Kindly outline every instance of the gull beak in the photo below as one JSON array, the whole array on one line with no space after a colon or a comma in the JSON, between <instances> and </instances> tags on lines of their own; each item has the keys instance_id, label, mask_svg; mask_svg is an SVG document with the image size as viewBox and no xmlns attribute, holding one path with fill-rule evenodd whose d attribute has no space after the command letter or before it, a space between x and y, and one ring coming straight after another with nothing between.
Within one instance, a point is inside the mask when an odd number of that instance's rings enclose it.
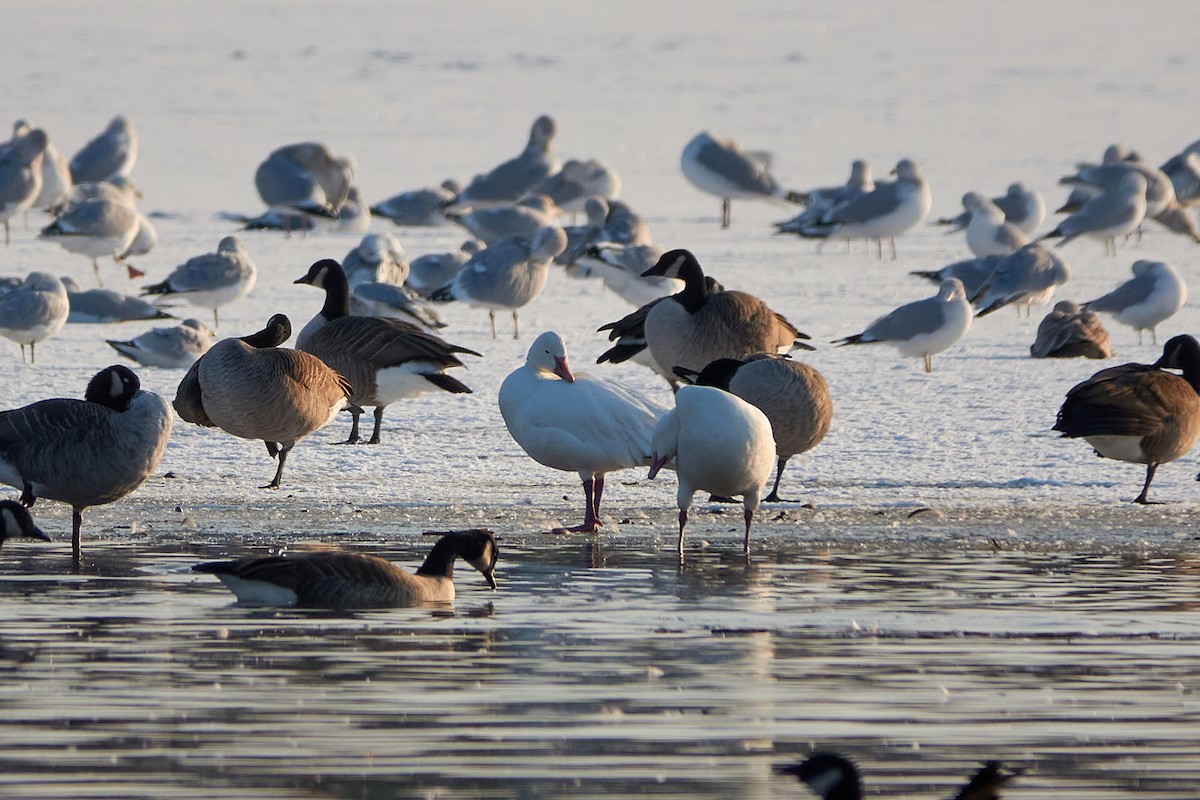
<instances>
[{"instance_id":1,"label":"gull beak","mask_svg":"<svg viewBox=\"0 0 1200 800\"><path fill-rule=\"evenodd\" d=\"M567 382L574 382L575 378L569 368L566 357L555 357L555 362L554 373Z\"/></svg>"}]
</instances>

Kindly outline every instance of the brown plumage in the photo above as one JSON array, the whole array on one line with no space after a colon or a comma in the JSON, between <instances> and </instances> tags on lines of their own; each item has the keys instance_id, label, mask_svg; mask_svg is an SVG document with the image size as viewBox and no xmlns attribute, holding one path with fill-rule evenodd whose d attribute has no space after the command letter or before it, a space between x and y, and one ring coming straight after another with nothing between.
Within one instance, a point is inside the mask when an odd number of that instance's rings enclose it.
<instances>
[{"instance_id":1,"label":"brown plumage","mask_svg":"<svg viewBox=\"0 0 1200 800\"><path fill-rule=\"evenodd\" d=\"M1192 448L1200 435L1200 344L1191 335L1173 337L1165 346L1162 357L1153 365L1131 363L1102 370L1069 391L1053 428L1068 438L1083 438L1103 457L1148 465L1141 494L1132 502L1146 504L1148 490L1158 465L1179 459ZM1183 377L1164 371L1163 367L1182 369Z\"/></svg>"},{"instance_id":2,"label":"brown plumage","mask_svg":"<svg viewBox=\"0 0 1200 800\"><path fill-rule=\"evenodd\" d=\"M218 427L239 438L264 440L271 457L278 457L279 464L272 482L261 488L278 488L287 455L298 440L329 423L344 406L351 389L347 381L317 357L305 352L278 347L291 336L291 327L286 315L276 314L263 330L249 336L223 340L215 345L195 363L181 382L174 403L176 411L184 421L211 427Z\"/></svg>"},{"instance_id":3,"label":"brown plumage","mask_svg":"<svg viewBox=\"0 0 1200 800\"><path fill-rule=\"evenodd\" d=\"M1040 322L1035 343L1029 348L1033 358L1063 358L1084 357L1094 359L1112 358L1113 353L1108 334L1095 313L1083 310L1074 302L1065 300L1057 303L1052 311Z\"/></svg>"},{"instance_id":4,"label":"brown plumage","mask_svg":"<svg viewBox=\"0 0 1200 800\"><path fill-rule=\"evenodd\" d=\"M202 563L193 567L194 572L214 574L244 603L342 608L387 608L432 603L448 603L454 600L453 566L456 560L461 557L481 572L491 587L496 588L494 572L498 551L493 533L485 528L448 532L440 538L416 573L407 572L390 562L374 556L347 552L327 551L287 557L251 557L230 561Z\"/></svg>"}]
</instances>

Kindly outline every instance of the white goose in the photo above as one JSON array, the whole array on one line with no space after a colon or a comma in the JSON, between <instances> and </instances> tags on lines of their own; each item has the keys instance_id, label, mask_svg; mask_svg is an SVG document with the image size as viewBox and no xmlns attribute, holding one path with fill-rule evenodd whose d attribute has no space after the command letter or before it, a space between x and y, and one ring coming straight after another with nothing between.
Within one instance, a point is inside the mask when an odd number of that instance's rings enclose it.
<instances>
[{"instance_id":1,"label":"white goose","mask_svg":"<svg viewBox=\"0 0 1200 800\"><path fill-rule=\"evenodd\" d=\"M749 553L749 535L754 513L776 461L776 450L770 421L762 411L736 396L716 388L700 386L682 386L676 394L676 407L660 420L653 436L653 453L649 476L652 480L673 458L678 479L679 533L678 547L681 554L688 513L695 491L704 490L722 497L743 496L745 526L744 551Z\"/></svg>"},{"instance_id":2,"label":"white goose","mask_svg":"<svg viewBox=\"0 0 1200 800\"><path fill-rule=\"evenodd\" d=\"M654 424L667 410L629 387L585 374L573 374L569 367L565 343L557 333L550 331L541 334L530 348L525 364L506 377L499 391L499 408L510 434L526 453L544 466L578 473L583 483L586 504L583 524L565 530L576 532L595 532L601 525L598 512L607 472L649 464Z\"/></svg>"}]
</instances>

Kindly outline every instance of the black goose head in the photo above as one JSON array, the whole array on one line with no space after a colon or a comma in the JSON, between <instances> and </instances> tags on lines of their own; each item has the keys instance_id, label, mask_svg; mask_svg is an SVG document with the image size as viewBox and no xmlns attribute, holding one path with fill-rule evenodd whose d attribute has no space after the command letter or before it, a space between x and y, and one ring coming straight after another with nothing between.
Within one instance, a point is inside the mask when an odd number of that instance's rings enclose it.
<instances>
[{"instance_id":1,"label":"black goose head","mask_svg":"<svg viewBox=\"0 0 1200 800\"><path fill-rule=\"evenodd\" d=\"M33 538L48 542L52 540L35 524L29 511L17 501L9 500L0 501L0 546L6 540L16 538Z\"/></svg>"},{"instance_id":2,"label":"black goose head","mask_svg":"<svg viewBox=\"0 0 1200 800\"><path fill-rule=\"evenodd\" d=\"M112 365L98 372L89 382L84 395L84 400L106 406L118 412L125 411L133 397L140 389L140 380L132 370L122 365Z\"/></svg>"},{"instance_id":3,"label":"black goose head","mask_svg":"<svg viewBox=\"0 0 1200 800\"><path fill-rule=\"evenodd\" d=\"M252 347L260 349L278 347L288 340L291 335L292 329L290 321L285 314L274 314L263 329L255 333L239 338L244 342Z\"/></svg>"},{"instance_id":4,"label":"black goose head","mask_svg":"<svg viewBox=\"0 0 1200 800\"><path fill-rule=\"evenodd\" d=\"M297 284L305 284L324 289L327 294L321 313L328 319L334 319L349 314L349 291L347 278L341 265L334 259L322 259L312 264L305 275L293 282Z\"/></svg>"},{"instance_id":5,"label":"black goose head","mask_svg":"<svg viewBox=\"0 0 1200 800\"><path fill-rule=\"evenodd\" d=\"M670 297L685 307L689 313L696 313L713 291L720 291L720 285L714 281L712 289L698 261L692 253L685 249L676 249L664 253L655 265L642 273L643 277L661 276L681 279L684 283L684 289Z\"/></svg>"},{"instance_id":6,"label":"black goose head","mask_svg":"<svg viewBox=\"0 0 1200 800\"><path fill-rule=\"evenodd\" d=\"M498 556L498 549L493 532L487 529L472 529L448 532L441 537L431 550L421 567L417 570L417 574L448 577L452 575L454 561L461 557L482 573L491 588L496 589L494 571Z\"/></svg>"},{"instance_id":7,"label":"black goose head","mask_svg":"<svg viewBox=\"0 0 1200 800\"><path fill-rule=\"evenodd\" d=\"M795 776L805 783L819 796L825 800L861 800L863 795L861 781L858 770L852 761L835 753L827 752L815 752L805 762L775 768L777 773Z\"/></svg>"},{"instance_id":8,"label":"black goose head","mask_svg":"<svg viewBox=\"0 0 1200 800\"><path fill-rule=\"evenodd\" d=\"M743 360L728 358L721 358L711 362L698 373L679 366L673 368L676 374L695 385L713 387L728 391L731 380L739 369L747 362Z\"/></svg>"},{"instance_id":9,"label":"black goose head","mask_svg":"<svg viewBox=\"0 0 1200 800\"><path fill-rule=\"evenodd\" d=\"M1183 334L1171 338L1164 346L1162 356L1152 365L1159 368L1180 369L1183 373L1183 377L1200 393L1200 344L1194 336Z\"/></svg>"}]
</instances>

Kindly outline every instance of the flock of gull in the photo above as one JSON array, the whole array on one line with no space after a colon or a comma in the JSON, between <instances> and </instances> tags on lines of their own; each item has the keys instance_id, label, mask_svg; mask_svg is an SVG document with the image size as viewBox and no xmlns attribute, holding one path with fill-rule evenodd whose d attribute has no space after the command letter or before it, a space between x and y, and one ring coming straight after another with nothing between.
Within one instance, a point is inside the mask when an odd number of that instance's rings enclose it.
<instances>
[{"instance_id":1,"label":"flock of gull","mask_svg":"<svg viewBox=\"0 0 1200 800\"><path fill-rule=\"evenodd\" d=\"M218 309L247 295L255 287L256 267L239 235L228 236L132 297L37 271L0 286L0 334L18 343L23 358L67 323L170 319L159 300L176 299L212 312L212 327L197 317L108 344L139 365L187 370L172 401L141 389L137 375L125 365L112 365L93 376L82 399L52 398L0 413L0 480L20 490L20 502L0 506L0 536L40 535L26 509L42 496L73 508L73 555L79 561L82 511L132 493L152 472L164 453L174 418L263 443L277 465L267 488L279 488L293 446L347 409L353 419L347 442L360 442L360 416L371 407L375 423L366 443L378 444L386 406L428 392L471 393L450 371L481 354L444 339L437 305L458 300L487 310L495 338L497 311L511 315L513 338L520 337L518 311L539 296L554 265L575 277L596 277L636 309L602 327L612 343L599 362L637 362L659 373L676 392L670 408L613 379L572 372L564 339L554 331L541 332L499 390L498 407L512 438L533 460L580 477L584 518L572 531L597 532L607 473L637 467L677 473L680 553L694 492L743 500L745 552L759 502L777 500L787 460L820 444L830 427L833 403L821 373L789 354L812 348L811 339L753 294L726 288L705 274L693 252L654 245L645 220L619 198L619 175L599 159L560 161L552 149L556 123L542 115L520 154L462 185L453 180L365 205L354 183L355 161L312 141L279 147L258 166L254 182L268 211L258 216L223 214L248 229L278 229L288 236L323 227L366 234L342 260L320 259L294 281L323 291L325 303L286 349L293 324L279 313L252 335L216 340ZM1190 206L1200 202L1199 141L1157 169L1118 144L1062 180L1073 188L1059 223L1040 235L1047 209L1041 194L1017 182L996 198L968 191L961 215L936 222L963 233L974 258L915 274L938 283L937 294L902 305L834 343L843 346L887 342L932 370L932 358L963 339L977 316L1046 302L1072 275L1060 249L1083 235L1101 241L1109 254L1151 220L1200 243ZM133 278L143 275L129 260L154 248L158 234L136 205L137 134L129 120L120 116L67 162L43 131L22 120L0 148L0 222L24 213L51 213L37 237L89 258L99 284L102 259L111 258ZM847 184L801 192L786 189L770 175L770 158L705 131L682 150L681 172L697 188L721 199L721 224L729 226L733 199L800 204L799 214L775 225L779 234L815 239L874 240L878 257L931 212L930 189L917 162L899 159L891 181L873 181L868 164L856 161ZM1103 370L1067 393L1055 429L1110 458L1147 465L1142 503L1158 466L1186 454L1200 437L1200 345L1191 336L1175 336L1155 365L1128 364ZM326 553L300 559L248 559L202 565L247 600L309 604L382 605L453 598L451 569L462 556L492 582L497 549L490 532L448 532L415 576L371 557ZM1108 358L1113 352L1097 312L1150 335L1185 303L1188 291L1178 271L1163 261L1138 260L1131 279L1087 303L1059 302L1039 326L1032 356ZM366 233L372 216L403 226L457 224L469 235L460 249L408 259L392 232Z\"/></svg>"}]
</instances>

